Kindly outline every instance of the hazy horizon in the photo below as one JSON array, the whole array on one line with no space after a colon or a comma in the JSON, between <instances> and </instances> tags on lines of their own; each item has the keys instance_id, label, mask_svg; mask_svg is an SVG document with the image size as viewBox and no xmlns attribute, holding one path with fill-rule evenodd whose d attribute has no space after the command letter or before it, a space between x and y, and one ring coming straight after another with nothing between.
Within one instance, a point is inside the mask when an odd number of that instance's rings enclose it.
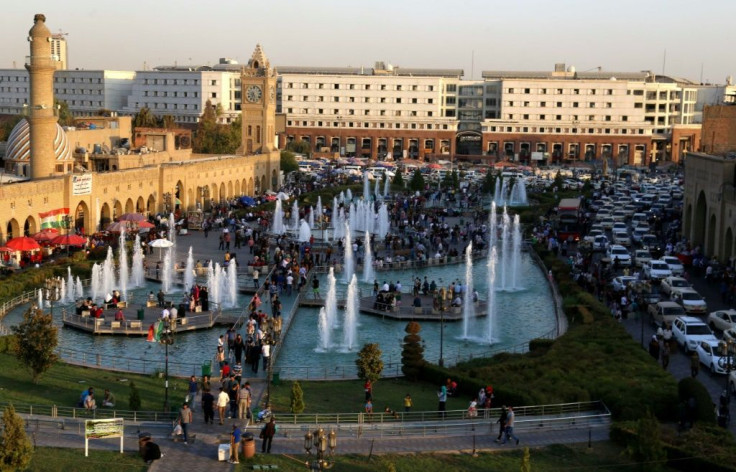
<instances>
[{"instance_id":1,"label":"hazy horizon","mask_svg":"<svg viewBox=\"0 0 736 472\"><path fill-rule=\"evenodd\" d=\"M192 0L181 0L175 3L131 0L115 8L90 0L49 1L33 0L4 7L0 40L4 46L0 56L0 68L22 68L29 51L26 38L36 12L45 14L51 33L67 32L69 69L141 70L162 65L213 65L223 56L245 63L258 42L274 66L373 66L376 60L407 68L463 68L466 78L479 79L483 70L553 70L555 63L563 62L579 71L594 70L629 72L646 70L666 75L723 85L727 76L734 74L733 55L723 54L734 35L729 21L736 12L736 1L713 0L696 4L682 0L622 0L604 3L580 0L519 0L515 2L467 0L461 4L426 0L375 0L364 6L349 1L319 0L308 2L281 0L252 4L236 0L223 0L208 5Z\"/></svg>"}]
</instances>

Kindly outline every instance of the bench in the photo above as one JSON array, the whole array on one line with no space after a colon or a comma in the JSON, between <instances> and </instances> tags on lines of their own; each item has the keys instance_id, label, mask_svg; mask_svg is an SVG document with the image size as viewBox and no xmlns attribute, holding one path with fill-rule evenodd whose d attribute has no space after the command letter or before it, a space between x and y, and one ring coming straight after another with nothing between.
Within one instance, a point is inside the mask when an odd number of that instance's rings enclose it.
<instances>
[{"instance_id":1,"label":"bench","mask_svg":"<svg viewBox=\"0 0 736 472\"><path fill-rule=\"evenodd\" d=\"M142 322L140 321L130 321L129 323L129 327L131 328L135 328L140 329L142 326Z\"/></svg>"},{"instance_id":2,"label":"bench","mask_svg":"<svg viewBox=\"0 0 736 472\"><path fill-rule=\"evenodd\" d=\"M155 307L157 306L157 302L152 300L147 300L146 305L146 307L150 308L151 307Z\"/></svg>"},{"instance_id":3,"label":"bench","mask_svg":"<svg viewBox=\"0 0 736 472\"><path fill-rule=\"evenodd\" d=\"M418 315L422 315L423 313L423 308L421 307L414 307L414 314Z\"/></svg>"},{"instance_id":4,"label":"bench","mask_svg":"<svg viewBox=\"0 0 736 472\"><path fill-rule=\"evenodd\" d=\"M117 303L117 307L120 308L127 308L127 302L125 301L120 301Z\"/></svg>"},{"instance_id":5,"label":"bench","mask_svg":"<svg viewBox=\"0 0 736 472\"><path fill-rule=\"evenodd\" d=\"M121 322L119 321L110 321L110 325L111 329L119 329L121 326Z\"/></svg>"},{"instance_id":6,"label":"bench","mask_svg":"<svg viewBox=\"0 0 736 472\"><path fill-rule=\"evenodd\" d=\"M187 325L187 318L178 318L180 325L185 326L183 325Z\"/></svg>"}]
</instances>

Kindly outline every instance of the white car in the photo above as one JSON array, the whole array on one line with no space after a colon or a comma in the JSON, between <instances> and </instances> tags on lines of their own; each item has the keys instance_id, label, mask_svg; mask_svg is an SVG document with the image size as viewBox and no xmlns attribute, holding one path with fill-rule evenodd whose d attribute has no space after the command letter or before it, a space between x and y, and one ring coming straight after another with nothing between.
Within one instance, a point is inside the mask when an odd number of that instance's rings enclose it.
<instances>
[{"instance_id":1,"label":"white car","mask_svg":"<svg viewBox=\"0 0 736 472\"><path fill-rule=\"evenodd\" d=\"M616 221L613 226L612 229L613 232L621 231L628 232L628 228L627 224L622 222Z\"/></svg>"},{"instance_id":2,"label":"white car","mask_svg":"<svg viewBox=\"0 0 736 472\"><path fill-rule=\"evenodd\" d=\"M603 217L600 221L604 229L608 230L612 230L614 223L613 217L609 216L605 216L607 217Z\"/></svg>"},{"instance_id":3,"label":"white car","mask_svg":"<svg viewBox=\"0 0 736 472\"><path fill-rule=\"evenodd\" d=\"M642 265L642 270L646 278L658 280L673 276L667 264L659 260L653 260L648 263Z\"/></svg>"},{"instance_id":4,"label":"white car","mask_svg":"<svg viewBox=\"0 0 736 472\"><path fill-rule=\"evenodd\" d=\"M725 336L725 332L730 330L736 326L736 310L732 309L727 310L718 310L709 314L707 320L709 326L715 330L723 331Z\"/></svg>"},{"instance_id":5,"label":"white car","mask_svg":"<svg viewBox=\"0 0 736 472\"><path fill-rule=\"evenodd\" d=\"M669 296L673 289L690 288L691 284L685 279L681 277L670 276L663 279L662 280L660 285L661 291Z\"/></svg>"},{"instance_id":6,"label":"white car","mask_svg":"<svg viewBox=\"0 0 736 472\"><path fill-rule=\"evenodd\" d=\"M615 222L625 222L627 218L627 214L624 210L620 209L614 211L612 216Z\"/></svg>"},{"instance_id":7,"label":"white car","mask_svg":"<svg viewBox=\"0 0 736 472\"><path fill-rule=\"evenodd\" d=\"M632 262L631 257L628 251L624 246L614 244L608 247L607 255L610 260L611 264L615 264L616 261L619 266L630 266Z\"/></svg>"},{"instance_id":8,"label":"white car","mask_svg":"<svg viewBox=\"0 0 736 472\"><path fill-rule=\"evenodd\" d=\"M681 288L671 292L673 300L681 304L687 313L699 315L707 313L707 305L703 297L698 292L691 288Z\"/></svg>"},{"instance_id":9,"label":"white car","mask_svg":"<svg viewBox=\"0 0 736 472\"><path fill-rule=\"evenodd\" d=\"M633 229L636 230L638 229L645 230L645 233L649 233L650 229L651 231L649 224L646 222L639 222L635 228Z\"/></svg>"},{"instance_id":10,"label":"white car","mask_svg":"<svg viewBox=\"0 0 736 472\"><path fill-rule=\"evenodd\" d=\"M618 231L614 229L613 234L613 240L614 244L625 246L631 246L631 241L629 237L628 232L624 231Z\"/></svg>"},{"instance_id":11,"label":"white car","mask_svg":"<svg viewBox=\"0 0 736 472\"><path fill-rule=\"evenodd\" d=\"M726 375L725 365L722 352L722 345L724 344L717 340L702 340L696 345L695 352L697 353L700 363L706 367L711 375L716 374Z\"/></svg>"},{"instance_id":12,"label":"white car","mask_svg":"<svg viewBox=\"0 0 736 472\"><path fill-rule=\"evenodd\" d=\"M607 237L604 235L599 235L594 238L593 247L593 251L597 250L601 251L605 250L608 246L609 242Z\"/></svg>"},{"instance_id":13,"label":"white car","mask_svg":"<svg viewBox=\"0 0 736 472\"><path fill-rule=\"evenodd\" d=\"M635 228L633 232L632 233L632 239L637 243L641 242L643 236L647 234L648 230L641 228Z\"/></svg>"},{"instance_id":14,"label":"white car","mask_svg":"<svg viewBox=\"0 0 736 472\"><path fill-rule=\"evenodd\" d=\"M639 249L634 252L634 262L637 267L642 267L644 263L648 263L653 259L649 251L645 249Z\"/></svg>"},{"instance_id":15,"label":"white car","mask_svg":"<svg viewBox=\"0 0 736 472\"><path fill-rule=\"evenodd\" d=\"M584 236L583 240L592 243L594 242L596 237L601 235L605 235L603 230L592 229Z\"/></svg>"},{"instance_id":16,"label":"white car","mask_svg":"<svg viewBox=\"0 0 736 472\"><path fill-rule=\"evenodd\" d=\"M617 276L612 280L611 284L613 291L622 291L626 289L628 285L636 281L638 277L632 276Z\"/></svg>"},{"instance_id":17,"label":"white car","mask_svg":"<svg viewBox=\"0 0 736 472\"><path fill-rule=\"evenodd\" d=\"M672 324L673 337L687 354L696 349L697 345L702 341L713 341L717 343L718 339L714 336L707 324L698 318L689 316L681 316L676 318Z\"/></svg>"},{"instance_id":18,"label":"white car","mask_svg":"<svg viewBox=\"0 0 736 472\"><path fill-rule=\"evenodd\" d=\"M673 275L682 276L684 273L684 267L680 260L676 257L672 256L665 256L660 259L669 265Z\"/></svg>"}]
</instances>

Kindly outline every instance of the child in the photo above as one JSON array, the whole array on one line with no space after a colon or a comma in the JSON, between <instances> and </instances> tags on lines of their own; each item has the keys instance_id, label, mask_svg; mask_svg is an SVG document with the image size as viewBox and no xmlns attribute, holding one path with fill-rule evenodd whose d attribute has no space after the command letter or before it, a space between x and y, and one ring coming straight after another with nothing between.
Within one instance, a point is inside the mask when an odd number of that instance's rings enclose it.
<instances>
[{"instance_id":1,"label":"child","mask_svg":"<svg viewBox=\"0 0 736 472\"><path fill-rule=\"evenodd\" d=\"M413 402L410 394L408 393L407 393L404 399L404 406L405 412L410 412L413 405Z\"/></svg>"},{"instance_id":2,"label":"child","mask_svg":"<svg viewBox=\"0 0 736 472\"><path fill-rule=\"evenodd\" d=\"M471 401L467 411L469 419L470 418L478 417L477 416L477 402L475 399Z\"/></svg>"}]
</instances>

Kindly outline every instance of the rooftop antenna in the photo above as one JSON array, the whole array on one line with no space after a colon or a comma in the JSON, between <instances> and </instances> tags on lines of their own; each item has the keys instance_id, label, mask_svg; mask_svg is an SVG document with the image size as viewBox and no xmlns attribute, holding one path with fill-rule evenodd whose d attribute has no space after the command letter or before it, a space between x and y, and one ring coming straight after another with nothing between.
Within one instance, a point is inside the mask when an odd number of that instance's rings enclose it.
<instances>
[{"instance_id":1,"label":"rooftop antenna","mask_svg":"<svg viewBox=\"0 0 736 472\"><path fill-rule=\"evenodd\" d=\"M667 54L666 49L664 50L663 59L662 73L663 77L665 75L666 63L666 56Z\"/></svg>"}]
</instances>

